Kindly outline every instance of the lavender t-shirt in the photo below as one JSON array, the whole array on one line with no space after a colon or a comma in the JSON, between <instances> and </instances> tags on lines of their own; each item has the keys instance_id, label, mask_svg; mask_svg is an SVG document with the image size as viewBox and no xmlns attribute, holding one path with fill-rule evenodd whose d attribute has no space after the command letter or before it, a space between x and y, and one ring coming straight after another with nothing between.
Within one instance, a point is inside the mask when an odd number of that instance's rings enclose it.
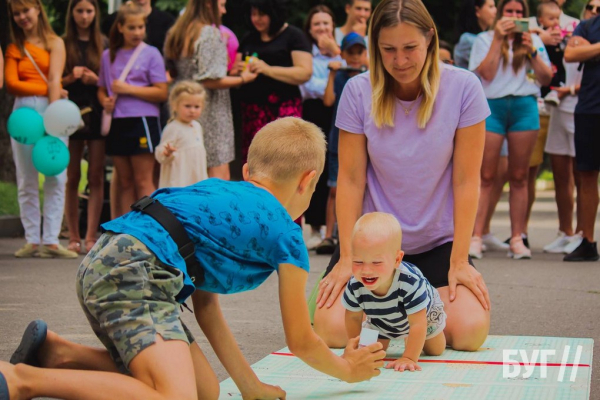
<instances>
[{"instance_id":1,"label":"lavender t-shirt","mask_svg":"<svg viewBox=\"0 0 600 400\"><path fill-rule=\"evenodd\" d=\"M166 75L164 63L162 56L156 47L147 45L140 53L133 66L125 79L126 83L136 86L151 86L156 83L162 83L166 82ZM126 95L118 95L113 116L115 118L138 117L159 117L160 112L158 103L154 103L146 101L134 96ZM109 50L105 50L102 56L98 85L100 87L105 87L110 95L112 94L111 87L113 80L117 80L121 74L132 54L135 49L119 49L116 54L115 61L111 64Z\"/></svg>"},{"instance_id":2,"label":"lavender t-shirt","mask_svg":"<svg viewBox=\"0 0 600 400\"><path fill-rule=\"evenodd\" d=\"M480 81L472 72L442 64L441 82L432 116L425 129L418 129L416 116L422 97L417 100L408 117L397 100L394 127L377 128L371 116L372 91L369 73L364 73L351 79L344 88L337 111L336 126L348 132L366 135L368 156L367 181L363 205L363 213L378 211L390 213L397 217L403 228L403 250L410 254L422 253L452 240L454 231L453 216L453 198L452 175L454 140L457 129L471 126L485 120L490 112ZM407 109L409 104L403 103Z\"/></svg>"}]
</instances>

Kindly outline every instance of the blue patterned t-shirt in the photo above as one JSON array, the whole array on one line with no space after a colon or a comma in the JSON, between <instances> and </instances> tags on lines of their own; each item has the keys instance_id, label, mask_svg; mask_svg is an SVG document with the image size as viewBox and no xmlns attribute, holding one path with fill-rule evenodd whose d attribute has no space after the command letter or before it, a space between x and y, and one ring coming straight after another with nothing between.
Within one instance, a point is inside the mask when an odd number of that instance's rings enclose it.
<instances>
[{"instance_id":1,"label":"blue patterned t-shirt","mask_svg":"<svg viewBox=\"0 0 600 400\"><path fill-rule=\"evenodd\" d=\"M303 240L301 228L295 223L282 205L271 193L248 182L233 182L216 179L208 179L187 187L158 189L152 196L158 200L180 220L196 247L196 256L205 272L205 282L196 287L187 273L185 262L179 253L175 243L161 225L148 215L135 211L101 225L104 230L132 235L141 241L164 263L175 267L185 273L184 288L177 297L181 303L196 289L223 294L242 292L256 288L284 263L292 264L307 271L309 267L308 254Z\"/></svg>"}]
</instances>

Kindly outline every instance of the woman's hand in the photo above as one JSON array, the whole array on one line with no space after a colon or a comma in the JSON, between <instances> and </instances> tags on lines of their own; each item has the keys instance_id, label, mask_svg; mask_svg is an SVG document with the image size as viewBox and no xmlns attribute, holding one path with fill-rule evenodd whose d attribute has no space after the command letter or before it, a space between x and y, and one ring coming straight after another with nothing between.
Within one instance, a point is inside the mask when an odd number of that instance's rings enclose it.
<instances>
[{"instance_id":1,"label":"woman's hand","mask_svg":"<svg viewBox=\"0 0 600 400\"><path fill-rule=\"evenodd\" d=\"M498 40L502 40L506 36L513 32L516 26L513 20L504 17L499 20L496 24L494 31L494 37Z\"/></svg>"},{"instance_id":2,"label":"woman's hand","mask_svg":"<svg viewBox=\"0 0 600 400\"><path fill-rule=\"evenodd\" d=\"M258 74L256 73L251 72L247 70L243 71L240 75L243 79L245 84L252 82L257 79Z\"/></svg>"},{"instance_id":3,"label":"woman's hand","mask_svg":"<svg viewBox=\"0 0 600 400\"><path fill-rule=\"evenodd\" d=\"M77 66L73 68L72 73L74 79L81 79L82 76L84 71L85 67L81 66Z\"/></svg>"},{"instance_id":4,"label":"woman's hand","mask_svg":"<svg viewBox=\"0 0 600 400\"><path fill-rule=\"evenodd\" d=\"M528 48L532 51L533 51L533 43L531 35L532 34L528 32L524 32L523 34L522 32L522 44Z\"/></svg>"},{"instance_id":5,"label":"woman's hand","mask_svg":"<svg viewBox=\"0 0 600 400\"><path fill-rule=\"evenodd\" d=\"M99 79L96 73L95 73L91 70L85 67L81 77L82 82L86 85L95 85L97 84Z\"/></svg>"},{"instance_id":6,"label":"woman's hand","mask_svg":"<svg viewBox=\"0 0 600 400\"><path fill-rule=\"evenodd\" d=\"M258 74L268 75L269 73L269 69L272 67L262 60L258 59L254 59L252 62L248 63L247 70L253 73Z\"/></svg>"},{"instance_id":7,"label":"woman's hand","mask_svg":"<svg viewBox=\"0 0 600 400\"><path fill-rule=\"evenodd\" d=\"M484 309L489 311L491 308L491 303L489 297L489 292L481 274L466 260L458 262L451 262L450 269L448 275L450 301L454 301L456 294L456 287L459 283L465 286L478 298Z\"/></svg>"},{"instance_id":8,"label":"woman's hand","mask_svg":"<svg viewBox=\"0 0 600 400\"><path fill-rule=\"evenodd\" d=\"M318 308L324 307L329 308L334 304L334 302L345 288L352 274L351 259L346 257L340 259L329 274L320 281L317 299L317 304Z\"/></svg>"},{"instance_id":9,"label":"woman's hand","mask_svg":"<svg viewBox=\"0 0 600 400\"><path fill-rule=\"evenodd\" d=\"M106 96L108 97L105 97L102 103L102 105L105 111L109 113L112 113L114 110L115 105L115 101L114 97L110 96Z\"/></svg>"},{"instance_id":10,"label":"woman's hand","mask_svg":"<svg viewBox=\"0 0 600 400\"><path fill-rule=\"evenodd\" d=\"M316 36L317 46L322 54L331 57L337 56L341 53L340 49L335 39L331 33L324 33Z\"/></svg>"},{"instance_id":11,"label":"woman's hand","mask_svg":"<svg viewBox=\"0 0 600 400\"><path fill-rule=\"evenodd\" d=\"M130 85L126 83L119 80L114 80L111 87L114 94L121 94L125 95L130 94L132 85Z\"/></svg>"}]
</instances>

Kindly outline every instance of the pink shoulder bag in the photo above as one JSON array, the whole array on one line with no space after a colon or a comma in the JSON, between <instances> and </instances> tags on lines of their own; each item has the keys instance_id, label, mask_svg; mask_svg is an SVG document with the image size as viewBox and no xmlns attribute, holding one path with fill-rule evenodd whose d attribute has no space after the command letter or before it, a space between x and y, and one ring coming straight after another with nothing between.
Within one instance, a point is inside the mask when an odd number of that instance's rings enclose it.
<instances>
[{"instance_id":1,"label":"pink shoulder bag","mask_svg":"<svg viewBox=\"0 0 600 400\"><path fill-rule=\"evenodd\" d=\"M136 48L125 66L121 74L118 79L120 81L125 81L126 78L142 50L147 46L145 42L141 42ZM101 124L101 135L106 136L109 134L112 120L112 112L108 112L105 110L103 110ZM106 81L107 87L107 91L110 95L111 90L110 87L112 83L110 80L110 69L106 73L107 80ZM117 94L114 94L113 96L116 105Z\"/></svg>"}]
</instances>

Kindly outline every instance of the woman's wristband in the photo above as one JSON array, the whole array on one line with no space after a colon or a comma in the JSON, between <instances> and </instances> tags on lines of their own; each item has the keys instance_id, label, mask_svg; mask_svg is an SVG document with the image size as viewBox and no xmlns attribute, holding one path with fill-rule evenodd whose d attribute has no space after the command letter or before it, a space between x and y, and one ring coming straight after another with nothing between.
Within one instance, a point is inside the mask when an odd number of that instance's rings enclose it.
<instances>
[{"instance_id":1,"label":"woman's wristband","mask_svg":"<svg viewBox=\"0 0 600 400\"><path fill-rule=\"evenodd\" d=\"M576 90L575 85L571 85L570 88L570 94L574 96L576 95Z\"/></svg>"}]
</instances>

